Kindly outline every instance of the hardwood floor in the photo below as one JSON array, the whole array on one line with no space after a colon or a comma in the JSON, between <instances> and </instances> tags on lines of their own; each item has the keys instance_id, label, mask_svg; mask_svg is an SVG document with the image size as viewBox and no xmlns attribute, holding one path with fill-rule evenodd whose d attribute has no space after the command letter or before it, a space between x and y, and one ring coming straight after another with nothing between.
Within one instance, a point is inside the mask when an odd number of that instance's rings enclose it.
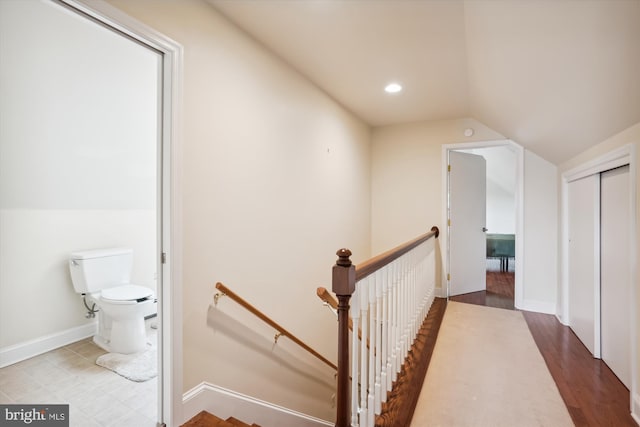
<instances>
[{"instance_id":1,"label":"hardwood floor","mask_svg":"<svg viewBox=\"0 0 640 427\"><path fill-rule=\"evenodd\" d=\"M563 325L552 315L529 312L523 312L525 318L536 343L545 360L563 399L576 426L637 426L630 414L630 396L628 390L603 361L594 358L569 327Z\"/></svg>"},{"instance_id":2,"label":"hardwood floor","mask_svg":"<svg viewBox=\"0 0 640 427\"><path fill-rule=\"evenodd\" d=\"M522 311L535 341L547 365L576 426L637 426L630 414L630 393L603 361L594 358L569 327L562 325L555 316L551 315ZM514 273L487 272L487 291L472 293L449 298L454 301L507 309L514 309Z\"/></svg>"},{"instance_id":3,"label":"hardwood floor","mask_svg":"<svg viewBox=\"0 0 640 427\"><path fill-rule=\"evenodd\" d=\"M486 291L475 292L456 296L449 298L453 301L513 310L514 308L514 272L487 271Z\"/></svg>"}]
</instances>

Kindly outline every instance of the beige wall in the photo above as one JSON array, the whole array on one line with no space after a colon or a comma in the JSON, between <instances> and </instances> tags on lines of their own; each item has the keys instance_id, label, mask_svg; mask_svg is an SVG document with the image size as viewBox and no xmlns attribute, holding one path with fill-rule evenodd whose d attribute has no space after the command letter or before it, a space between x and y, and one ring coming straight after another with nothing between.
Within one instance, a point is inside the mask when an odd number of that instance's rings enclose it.
<instances>
[{"instance_id":1,"label":"beige wall","mask_svg":"<svg viewBox=\"0 0 640 427\"><path fill-rule=\"evenodd\" d=\"M356 261L368 258L370 250L370 128L230 23L203 1L109 0L112 4L184 46L183 228L184 232L183 278L184 320L184 385L185 391L205 381L328 420L335 415L330 401L335 387L332 370L322 366L281 338L276 346L273 342L274 333L225 298L213 308L214 283L221 281L333 361L336 354L336 320L315 295L316 286L330 287L330 273L337 248L350 247Z\"/></svg>"},{"instance_id":2,"label":"beige wall","mask_svg":"<svg viewBox=\"0 0 640 427\"><path fill-rule=\"evenodd\" d=\"M372 254L386 250L426 232L434 225L444 230L442 219L442 145L457 143L505 139L501 135L473 119L459 119L453 120L414 123L375 128L372 135L372 211L371 215L372 229ZM472 128L476 131L472 137L465 137L463 133L466 128Z\"/></svg>"},{"instance_id":3,"label":"beige wall","mask_svg":"<svg viewBox=\"0 0 640 427\"><path fill-rule=\"evenodd\" d=\"M636 169L640 158L640 122L609 138L597 145L567 161L559 166L559 186L562 180L561 174L569 170L599 157L615 149L631 143L635 146L635 159ZM640 286L636 278L635 288L636 298L635 304L636 310L636 316L640 315ZM636 227L636 259L632 261L637 267L640 254L637 245L640 240L640 227ZM635 381L636 387L640 385L640 363L636 353L636 376ZM640 393L636 388L635 393L634 400L636 415L640 410ZM640 197L636 194L636 224L640 224ZM636 349L640 349L640 327L637 326L637 317L636 319ZM640 174L636 174L636 192L640 189Z\"/></svg>"}]
</instances>

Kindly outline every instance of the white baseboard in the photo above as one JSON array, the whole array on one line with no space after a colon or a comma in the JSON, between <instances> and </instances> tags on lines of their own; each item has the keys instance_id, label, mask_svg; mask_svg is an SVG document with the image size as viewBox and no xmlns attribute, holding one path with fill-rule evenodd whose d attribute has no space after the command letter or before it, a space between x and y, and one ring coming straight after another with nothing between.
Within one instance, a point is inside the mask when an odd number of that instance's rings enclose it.
<instances>
[{"instance_id":1,"label":"white baseboard","mask_svg":"<svg viewBox=\"0 0 640 427\"><path fill-rule=\"evenodd\" d=\"M0 348L0 368L19 362L44 353L69 344L92 336L96 333L97 323L93 322L85 325L69 329L10 346Z\"/></svg>"},{"instance_id":2,"label":"white baseboard","mask_svg":"<svg viewBox=\"0 0 640 427\"><path fill-rule=\"evenodd\" d=\"M634 395L632 408L631 415L635 422L640 426L640 397L639 393Z\"/></svg>"},{"instance_id":3,"label":"white baseboard","mask_svg":"<svg viewBox=\"0 0 640 427\"><path fill-rule=\"evenodd\" d=\"M561 324L565 326L569 326L569 322L564 320L564 317L560 316L561 315L556 314L556 317Z\"/></svg>"},{"instance_id":4,"label":"white baseboard","mask_svg":"<svg viewBox=\"0 0 640 427\"><path fill-rule=\"evenodd\" d=\"M522 305L516 308L521 310L556 315L556 306L555 302L551 302L531 300L523 299L522 301Z\"/></svg>"},{"instance_id":5,"label":"white baseboard","mask_svg":"<svg viewBox=\"0 0 640 427\"><path fill-rule=\"evenodd\" d=\"M205 382L203 382L183 395L183 422L186 422L201 411L205 410L221 418L225 419L232 416L248 423L255 423L265 427L295 426L300 427L334 426L334 423L323 420L307 415L270 403Z\"/></svg>"},{"instance_id":6,"label":"white baseboard","mask_svg":"<svg viewBox=\"0 0 640 427\"><path fill-rule=\"evenodd\" d=\"M434 290L434 293L435 297L441 298L445 298L447 297L446 293L446 289L441 287L442 288L437 288L437 286Z\"/></svg>"}]
</instances>

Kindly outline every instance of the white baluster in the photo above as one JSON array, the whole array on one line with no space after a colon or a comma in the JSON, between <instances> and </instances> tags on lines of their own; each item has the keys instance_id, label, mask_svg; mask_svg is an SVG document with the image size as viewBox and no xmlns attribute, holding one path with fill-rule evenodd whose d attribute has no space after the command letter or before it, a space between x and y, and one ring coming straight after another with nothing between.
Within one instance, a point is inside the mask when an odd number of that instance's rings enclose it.
<instances>
[{"instance_id":1,"label":"white baluster","mask_svg":"<svg viewBox=\"0 0 640 427\"><path fill-rule=\"evenodd\" d=\"M360 343L361 352L360 373L360 427L368 427L367 395L368 385L368 353L369 349L367 348L368 326L367 316L368 312L368 287L367 278L358 283L360 286L360 304L362 324L362 333Z\"/></svg>"},{"instance_id":2,"label":"white baluster","mask_svg":"<svg viewBox=\"0 0 640 427\"><path fill-rule=\"evenodd\" d=\"M392 350L392 380L395 381L397 380L398 367L399 339L399 283L397 262L394 262L392 268L393 297L392 306L392 329L393 339L391 344Z\"/></svg>"},{"instance_id":3,"label":"white baluster","mask_svg":"<svg viewBox=\"0 0 640 427\"><path fill-rule=\"evenodd\" d=\"M381 341L380 345L381 351L381 370L380 381L382 389L381 400L382 404L387 401L388 382L387 375L388 347L388 272L388 268L386 265L381 271L382 300L381 301Z\"/></svg>"},{"instance_id":4,"label":"white baluster","mask_svg":"<svg viewBox=\"0 0 640 427\"><path fill-rule=\"evenodd\" d=\"M413 272L411 263L411 259L409 255L405 258L406 274L407 281L406 296L406 313L405 336L406 336L405 343L404 356L406 360L411 344L411 340L412 320L413 315L412 310L412 300L413 278L412 276Z\"/></svg>"},{"instance_id":5,"label":"white baluster","mask_svg":"<svg viewBox=\"0 0 640 427\"><path fill-rule=\"evenodd\" d=\"M400 342L398 360L399 363L396 369L400 372L402 366L406 355L406 344L407 302L407 291L406 268L406 264L403 259L400 259L400 269L401 273L400 280L400 321L399 326Z\"/></svg>"},{"instance_id":6,"label":"white baluster","mask_svg":"<svg viewBox=\"0 0 640 427\"><path fill-rule=\"evenodd\" d=\"M382 283L383 279L380 269L374 274L375 286L375 295L376 299L375 304L376 310L375 345L375 381L374 398L375 402L374 411L377 416L381 413L382 392L381 387L382 355L382 291Z\"/></svg>"},{"instance_id":7,"label":"white baluster","mask_svg":"<svg viewBox=\"0 0 640 427\"><path fill-rule=\"evenodd\" d=\"M417 307L416 303L418 300L417 288L417 284L416 255L414 250L409 253L408 255L410 267L411 286L410 291L410 312L411 320L410 318L409 341L409 348L413 345L415 339L417 319L416 307Z\"/></svg>"},{"instance_id":8,"label":"white baluster","mask_svg":"<svg viewBox=\"0 0 640 427\"><path fill-rule=\"evenodd\" d=\"M411 259L408 254L405 260L406 264L407 289L406 296L406 313L407 313L405 329L406 337L404 354L406 360L411 343L412 338L411 334L412 330L412 320L413 316L412 309L413 281L413 271L411 263Z\"/></svg>"},{"instance_id":9,"label":"white baluster","mask_svg":"<svg viewBox=\"0 0 640 427\"><path fill-rule=\"evenodd\" d=\"M351 427L359 427L358 414L359 414L358 405L359 400L358 391L358 373L359 361L358 357L360 348L360 344L358 336L358 330L360 326L360 302L359 287L356 287L356 289L352 296L350 304L350 313L352 320L352 324L353 328L352 333L352 349L351 360L352 364L351 371L351 407Z\"/></svg>"},{"instance_id":10,"label":"white baluster","mask_svg":"<svg viewBox=\"0 0 640 427\"><path fill-rule=\"evenodd\" d=\"M416 272L417 287L416 302L416 317L417 321L416 328L416 338L419 331L420 327L422 323L422 310L424 303L424 285L423 278L424 280L423 261L421 251L418 254Z\"/></svg>"},{"instance_id":11,"label":"white baluster","mask_svg":"<svg viewBox=\"0 0 640 427\"><path fill-rule=\"evenodd\" d=\"M374 424L375 401L374 397L375 389L375 364L376 342L376 292L375 275L368 276L369 316L369 358L368 371L369 375L368 382L368 424L372 427Z\"/></svg>"},{"instance_id":12,"label":"white baluster","mask_svg":"<svg viewBox=\"0 0 640 427\"><path fill-rule=\"evenodd\" d=\"M405 299L404 304L405 310L404 333L403 364L405 360L408 353L410 336L410 328L411 320L410 303L411 281L411 272L409 260L406 258L404 259L405 277Z\"/></svg>"}]
</instances>

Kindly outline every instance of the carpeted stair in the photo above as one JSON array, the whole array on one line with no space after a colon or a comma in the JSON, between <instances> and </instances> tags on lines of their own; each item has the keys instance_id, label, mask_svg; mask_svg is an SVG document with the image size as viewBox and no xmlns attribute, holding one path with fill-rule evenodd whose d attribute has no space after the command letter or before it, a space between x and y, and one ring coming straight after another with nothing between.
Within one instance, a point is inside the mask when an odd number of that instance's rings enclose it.
<instances>
[{"instance_id":1,"label":"carpeted stair","mask_svg":"<svg viewBox=\"0 0 640 427\"><path fill-rule=\"evenodd\" d=\"M180 427L261 427L256 424L247 424L233 417L230 417L224 420L206 411L203 410Z\"/></svg>"}]
</instances>

